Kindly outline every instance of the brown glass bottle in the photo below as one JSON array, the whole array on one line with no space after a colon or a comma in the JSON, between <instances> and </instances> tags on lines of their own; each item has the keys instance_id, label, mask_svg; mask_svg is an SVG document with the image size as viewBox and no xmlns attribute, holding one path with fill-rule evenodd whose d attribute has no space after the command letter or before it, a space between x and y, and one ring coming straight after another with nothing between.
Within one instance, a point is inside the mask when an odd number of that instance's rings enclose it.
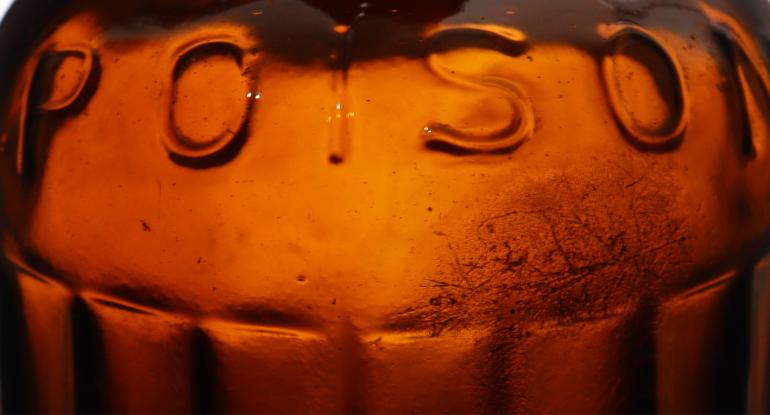
<instances>
[{"instance_id":1,"label":"brown glass bottle","mask_svg":"<svg viewBox=\"0 0 770 415\"><path fill-rule=\"evenodd\" d=\"M735 412L768 410L768 262L764 259L770 227L770 77L767 64L769 6L764 1L478 0L411 1L395 0L129 1L18 1L0 28L0 124L5 275L1 277L3 409L8 412L197 412L274 413Z\"/></svg>"}]
</instances>

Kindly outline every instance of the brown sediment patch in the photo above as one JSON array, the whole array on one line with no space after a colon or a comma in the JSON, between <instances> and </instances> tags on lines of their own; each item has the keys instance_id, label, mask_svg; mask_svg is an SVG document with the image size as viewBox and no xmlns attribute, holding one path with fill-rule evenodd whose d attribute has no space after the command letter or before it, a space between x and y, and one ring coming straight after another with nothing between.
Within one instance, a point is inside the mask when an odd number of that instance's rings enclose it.
<instances>
[{"instance_id":1,"label":"brown sediment patch","mask_svg":"<svg viewBox=\"0 0 770 415\"><path fill-rule=\"evenodd\" d=\"M530 181L502 194L506 201L496 208L499 212L468 223L463 234L436 233L445 240L448 254L442 254L434 274L424 278L425 301L402 310L391 317L394 322L410 321L430 330L433 335L439 335L446 330L475 327L507 329L525 323L552 321L562 323L603 318L619 308L646 297L658 295L670 281L678 280L692 262L688 239L693 236L687 217L679 208L680 189L666 167L658 163L634 161L625 165L610 163L588 170L577 168Z\"/></svg>"}]
</instances>

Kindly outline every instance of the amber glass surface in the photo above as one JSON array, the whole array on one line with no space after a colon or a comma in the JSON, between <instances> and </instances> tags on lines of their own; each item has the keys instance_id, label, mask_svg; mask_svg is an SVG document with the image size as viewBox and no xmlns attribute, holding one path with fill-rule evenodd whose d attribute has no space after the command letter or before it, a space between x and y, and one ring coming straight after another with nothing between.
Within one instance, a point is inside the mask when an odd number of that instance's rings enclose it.
<instances>
[{"instance_id":1,"label":"amber glass surface","mask_svg":"<svg viewBox=\"0 0 770 415\"><path fill-rule=\"evenodd\" d=\"M5 272L2 276L2 404L6 412L137 412L292 413L723 412L768 411L769 261L763 262L770 228L770 78L767 68L769 7L766 1L526 0L220 0L60 1L20 0L0 28L0 134Z\"/></svg>"}]
</instances>

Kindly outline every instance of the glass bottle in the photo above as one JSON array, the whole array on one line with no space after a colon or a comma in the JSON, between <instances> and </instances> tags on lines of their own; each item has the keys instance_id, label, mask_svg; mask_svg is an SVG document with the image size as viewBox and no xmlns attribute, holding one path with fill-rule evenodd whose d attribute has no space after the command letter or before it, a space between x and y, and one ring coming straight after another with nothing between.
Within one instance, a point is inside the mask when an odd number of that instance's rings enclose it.
<instances>
[{"instance_id":1,"label":"glass bottle","mask_svg":"<svg viewBox=\"0 0 770 415\"><path fill-rule=\"evenodd\" d=\"M0 27L0 157L5 268L0 283L3 409L7 412L491 413L512 412L762 412L768 408L768 260L764 259L770 227L770 77L768 73L768 3L764 1L626 0L365 0L139 0L130 2L18 0Z\"/></svg>"}]
</instances>

